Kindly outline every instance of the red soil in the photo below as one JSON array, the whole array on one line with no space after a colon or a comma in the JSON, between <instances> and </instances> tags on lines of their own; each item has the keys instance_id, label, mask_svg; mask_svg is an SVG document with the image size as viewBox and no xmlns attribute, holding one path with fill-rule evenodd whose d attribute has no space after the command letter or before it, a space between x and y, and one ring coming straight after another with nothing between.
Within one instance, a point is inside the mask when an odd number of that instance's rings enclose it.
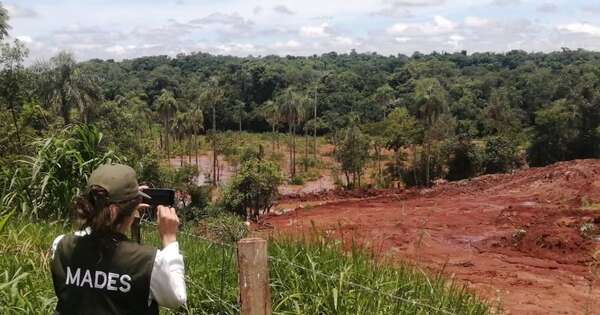
<instances>
[{"instance_id":1,"label":"red soil","mask_svg":"<svg viewBox=\"0 0 600 315\"><path fill-rule=\"evenodd\" d=\"M600 274L593 274L593 253L600 248L600 241L582 237L579 230L583 223L591 223L600 229L600 206L596 211L592 205L600 202L600 160L580 160L560 163L544 168L533 168L509 174L483 176L475 179L439 185L431 189L406 191L394 194L387 193L365 199L341 200L325 202L278 216L272 214L264 220L278 232L304 233L313 225L337 237L362 243L383 257L415 263L433 272L442 271L449 277L457 279L493 303L499 302L507 314L600 314ZM310 201L319 197L304 198Z\"/></svg>"}]
</instances>

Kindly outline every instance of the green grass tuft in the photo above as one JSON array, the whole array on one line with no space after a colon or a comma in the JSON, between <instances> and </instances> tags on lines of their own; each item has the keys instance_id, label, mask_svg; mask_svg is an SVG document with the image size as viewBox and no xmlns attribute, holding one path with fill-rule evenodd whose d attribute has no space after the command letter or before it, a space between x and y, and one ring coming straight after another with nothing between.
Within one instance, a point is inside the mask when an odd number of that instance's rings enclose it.
<instances>
[{"instance_id":1,"label":"green grass tuft","mask_svg":"<svg viewBox=\"0 0 600 315\"><path fill-rule=\"evenodd\" d=\"M340 243L323 239L309 243L283 239L270 241L269 254L273 257L270 266L273 314L447 314L489 314L493 311L489 306L459 286L437 277L431 278L409 267L395 267L374 263L369 255L357 248L346 254L342 253ZM63 224L28 223L12 221L0 237L0 303L3 307L3 314L51 314L56 302L48 269L49 259L48 249L54 237L68 230ZM177 312L162 310L162 314L238 314L237 298L238 294L235 252L233 247L212 244L203 240L183 234L178 238L185 260L188 283L188 309ZM144 226L144 243L158 244L158 238L153 226ZM433 308L422 307L418 304L430 304ZM361 287L372 288L379 292L372 292ZM417 301L417 305L404 301Z\"/></svg>"}]
</instances>

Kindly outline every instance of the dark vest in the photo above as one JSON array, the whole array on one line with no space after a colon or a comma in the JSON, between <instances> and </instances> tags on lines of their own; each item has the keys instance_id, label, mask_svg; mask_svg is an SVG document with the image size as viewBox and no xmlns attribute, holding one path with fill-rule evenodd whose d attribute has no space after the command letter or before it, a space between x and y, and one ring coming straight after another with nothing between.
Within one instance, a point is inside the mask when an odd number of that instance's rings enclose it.
<instances>
[{"instance_id":1,"label":"dark vest","mask_svg":"<svg viewBox=\"0 0 600 315\"><path fill-rule=\"evenodd\" d=\"M65 235L59 243L54 255L51 267L54 287L58 301L55 314L64 315L86 314L93 315L115 314L119 315L158 314L158 307L155 301L148 307L151 275L156 253L156 249L147 246L143 246L125 239L118 242L114 251L102 254L98 249L92 237L88 236Z\"/></svg>"}]
</instances>

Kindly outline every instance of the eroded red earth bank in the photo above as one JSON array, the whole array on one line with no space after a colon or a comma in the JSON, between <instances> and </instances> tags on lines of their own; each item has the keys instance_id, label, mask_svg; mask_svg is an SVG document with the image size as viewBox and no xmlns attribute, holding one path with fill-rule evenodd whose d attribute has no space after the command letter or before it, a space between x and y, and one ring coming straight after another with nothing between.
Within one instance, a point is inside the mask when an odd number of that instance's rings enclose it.
<instances>
[{"instance_id":1,"label":"eroded red earth bank","mask_svg":"<svg viewBox=\"0 0 600 315\"><path fill-rule=\"evenodd\" d=\"M331 200L319 202L319 196L312 196L312 206L281 215L272 215L266 219L266 223L273 226L273 233L301 233L309 230L314 222L315 226L338 237L357 240L384 256L417 264L435 273L443 268L445 275L456 278L487 299L500 302L508 314L600 314L600 279L594 277L591 266L595 250L600 248L600 240L581 237L580 229L585 222L600 227L600 160L581 160L560 163L544 168L533 168L503 175L489 175L466 181L439 185L432 189L389 192L365 199L336 200L329 195L324 198Z\"/></svg>"}]
</instances>

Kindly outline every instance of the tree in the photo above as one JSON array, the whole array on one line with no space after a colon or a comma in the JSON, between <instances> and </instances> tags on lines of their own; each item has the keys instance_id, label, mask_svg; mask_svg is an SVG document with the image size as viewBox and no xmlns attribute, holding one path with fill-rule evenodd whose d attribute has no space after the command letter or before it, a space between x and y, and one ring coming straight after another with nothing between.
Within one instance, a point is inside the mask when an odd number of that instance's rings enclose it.
<instances>
[{"instance_id":1,"label":"tree","mask_svg":"<svg viewBox=\"0 0 600 315\"><path fill-rule=\"evenodd\" d=\"M278 187L282 180L280 169L275 163L261 159L253 158L243 162L238 174L233 177L230 184L224 189L222 205L227 210L249 219L257 221L260 213L267 213L271 208L278 193Z\"/></svg>"},{"instance_id":2,"label":"tree","mask_svg":"<svg viewBox=\"0 0 600 315\"><path fill-rule=\"evenodd\" d=\"M423 140L425 149L426 169L426 174L425 183L429 186L432 182L430 174L431 158L431 147L435 142L443 139L444 135L434 128L438 123L441 116L448 111L448 96L446 90L436 78L427 78L418 80L415 84L415 98L420 110L421 119L425 129Z\"/></svg>"},{"instance_id":3,"label":"tree","mask_svg":"<svg viewBox=\"0 0 600 315\"><path fill-rule=\"evenodd\" d=\"M238 122L239 130L241 133L242 131L242 121L247 118L248 114L245 110L246 105L241 101L236 99L232 114L234 119Z\"/></svg>"},{"instance_id":4,"label":"tree","mask_svg":"<svg viewBox=\"0 0 600 315\"><path fill-rule=\"evenodd\" d=\"M484 169L486 174L499 173L504 173L512 171L521 165L518 146L515 140L506 136L493 136L487 140L484 155Z\"/></svg>"},{"instance_id":5,"label":"tree","mask_svg":"<svg viewBox=\"0 0 600 315\"><path fill-rule=\"evenodd\" d=\"M294 178L296 175L296 132L299 125L304 118L306 105L309 101L308 98L291 88L287 88L282 94L279 99L279 107L281 111L281 115L288 126L289 140L288 144L289 148L290 178Z\"/></svg>"},{"instance_id":6,"label":"tree","mask_svg":"<svg viewBox=\"0 0 600 315\"><path fill-rule=\"evenodd\" d=\"M392 178L400 178L401 171L400 171L403 166L404 158L402 154L402 150L407 147L411 147L413 152L413 161L416 161L416 145L422 136L422 131L416 119L409 113L407 109L403 107L400 107L393 110L386 118L383 122L382 131L386 148L394 151L394 160L392 168Z\"/></svg>"},{"instance_id":7,"label":"tree","mask_svg":"<svg viewBox=\"0 0 600 315\"><path fill-rule=\"evenodd\" d=\"M340 164L341 168L345 175L347 187L349 189L361 187L361 178L364 172L365 166L369 158L369 140L362 132L359 127L355 124L346 130L344 138L335 153L335 158Z\"/></svg>"},{"instance_id":8,"label":"tree","mask_svg":"<svg viewBox=\"0 0 600 315\"><path fill-rule=\"evenodd\" d=\"M70 123L70 112L72 108L79 108L81 119L86 124L93 104L102 101L102 92L95 80L91 75L83 71L78 67L72 54L67 52L60 52L47 63L39 65L42 72L41 94L46 104L56 106L64 121L65 125Z\"/></svg>"},{"instance_id":9,"label":"tree","mask_svg":"<svg viewBox=\"0 0 600 315\"><path fill-rule=\"evenodd\" d=\"M189 130L191 129L189 117L188 113L182 112L176 112L171 129L176 138L179 140L180 146L183 146L183 138L187 135ZM181 149L180 154L180 165L183 166L184 154L185 150Z\"/></svg>"},{"instance_id":10,"label":"tree","mask_svg":"<svg viewBox=\"0 0 600 315\"><path fill-rule=\"evenodd\" d=\"M521 120L511 105L511 101L509 93L504 89L499 90L497 89L492 92L488 105L484 109L482 114L483 122L489 134L510 135L516 134L521 128Z\"/></svg>"},{"instance_id":11,"label":"tree","mask_svg":"<svg viewBox=\"0 0 600 315\"><path fill-rule=\"evenodd\" d=\"M460 138L454 143L452 143L451 148L450 157L448 161L448 173L446 177L448 180L455 181L473 177L478 175L481 170L483 161L482 157L483 155L480 149L468 138Z\"/></svg>"},{"instance_id":12,"label":"tree","mask_svg":"<svg viewBox=\"0 0 600 315\"><path fill-rule=\"evenodd\" d=\"M202 110L196 107L189 115L191 127L191 130L193 134L195 146L195 159L197 168L199 164L198 145L199 147L198 140L198 136L204 129L204 116Z\"/></svg>"},{"instance_id":13,"label":"tree","mask_svg":"<svg viewBox=\"0 0 600 315\"><path fill-rule=\"evenodd\" d=\"M3 40L7 35L8 37L8 31L10 28L9 23L8 25L9 17L8 12L5 7L1 4L0 5L0 40Z\"/></svg>"},{"instance_id":14,"label":"tree","mask_svg":"<svg viewBox=\"0 0 600 315\"><path fill-rule=\"evenodd\" d=\"M28 54L28 50L21 41L15 40L14 44L2 43L0 49L0 98L3 103L7 105L10 111L17 138L17 145L22 145L21 135L17 115L20 105L24 102L25 94L24 86L28 79L26 70L23 65L24 60ZM0 7L0 34L2 34L2 14L4 9Z\"/></svg>"},{"instance_id":15,"label":"tree","mask_svg":"<svg viewBox=\"0 0 600 315\"><path fill-rule=\"evenodd\" d=\"M171 92L166 90L163 90L157 101L156 107L163 121L163 130L165 146L166 151L168 160L170 158L169 141L169 135L171 128L170 124L173 116L177 109L177 103Z\"/></svg>"},{"instance_id":16,"label":"tree","mask_svg":"<svg viewBox=\"0 0 600 315\"><path fill-rule=\"evenodd\" d=\"M224 91L221 85L219 77L211 77L208 81L207 87L201 96L201 100L203 104L211 110L212 114L212 129L210 135L213 150L213 167L212 182L215 187L218 183L218 163L217 142L218 138L216 134L217 133L216 116L216 110L218 105L221 105L224 99Z\"/></svg>"},{"instance_id":17,"label":"tree","mask_svg":"<svg viewBox=\"0 0 600 315\"><path fill-rule=\"evenodd\" d=\"M563 99L555 102L549 107L541 110L536 113L534 129L534 134L528 154L529 163L533 166L541 166L568 159L574 157L573 151L578 135L577 125L581 118L578 113L576 105L569 101Z\"/></svg>"},{"instance_id":18,"label":"tree","mask_svg":"<svg viewBox=\"0 0 600 315\"><path fill-rule=\"evenodd\" d=\"M381 109L383 119L385 119L395 100L394 94L394 90L387 84L385 84L377 89L373 97L375 102Z\"/></svg>"},{"instance_id":19,"label":"tree","mask_svg":"<svg viewBox=\"0 0 600 315\"><path fill-rule=\"evenodd\" d=\"M275 152L275 140L277 136L276 131L278 127L281 120L281 115L279 105L279 103L270 100L261 105L260 112L262 116L268 123L272 129L272 151Z\"/></svg>"}]
</instances>

